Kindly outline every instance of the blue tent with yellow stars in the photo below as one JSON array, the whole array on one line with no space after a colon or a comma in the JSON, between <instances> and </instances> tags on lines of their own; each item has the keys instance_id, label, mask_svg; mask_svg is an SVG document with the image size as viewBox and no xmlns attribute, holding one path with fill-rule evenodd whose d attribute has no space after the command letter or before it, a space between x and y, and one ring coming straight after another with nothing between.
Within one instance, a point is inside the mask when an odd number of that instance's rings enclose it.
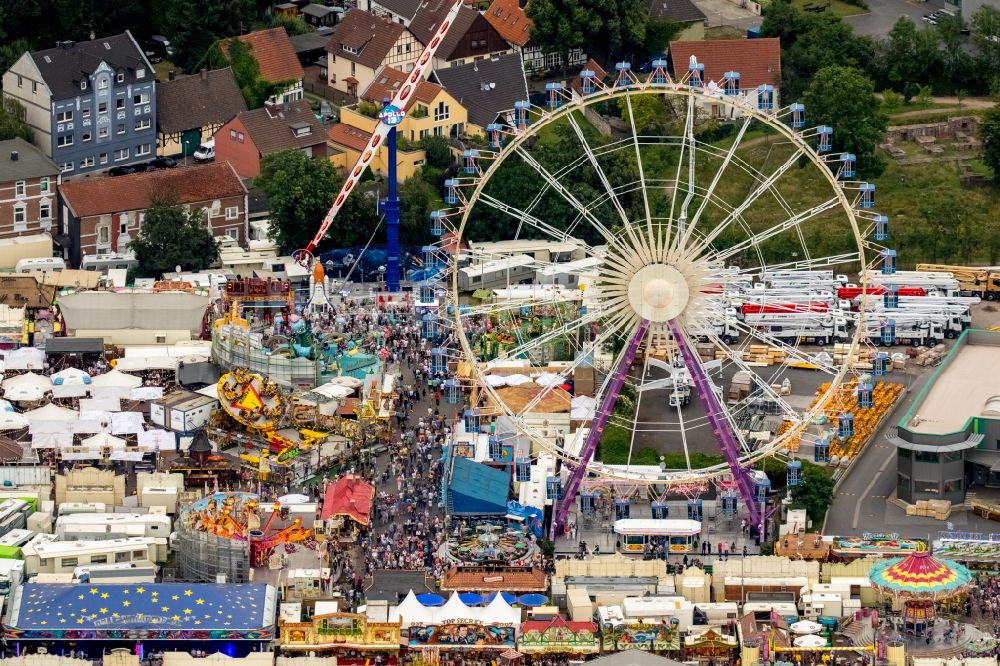
<instances>
[{"instance_id":1,"label":"blue tent with yellow stars","mask_svg":"<svg viewBox=\"0 0 1000 666\"><path fill-rule=\"evenodd\" d=\"M47 584L29 583L16 590L4 627L6 638L22 640L100 640L117 639L140 640L270 640L275 635L276 592L273 587L261 584L207 584L185 583L141 584Z\"/></svg>"}]
</instances>

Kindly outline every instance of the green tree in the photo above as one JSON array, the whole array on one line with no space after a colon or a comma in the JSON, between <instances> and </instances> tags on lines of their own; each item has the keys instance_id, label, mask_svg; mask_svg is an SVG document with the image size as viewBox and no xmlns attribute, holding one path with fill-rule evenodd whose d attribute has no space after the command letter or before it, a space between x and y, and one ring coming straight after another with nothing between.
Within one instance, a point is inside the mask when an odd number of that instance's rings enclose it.
<instances>
[{"instance_id":1,"label":"green tree","mask_svg":"<svg viewBox=\"0 0 1000 666\"><path fill-rule=\"evenodd\" d=\"M273 28L283 27L289 36L295 36L309 33L315 30L303 19L299 16L289 16L281 15L279 16L273 16L268 23L268 27Z\"/></svg>"},{"instance_id":2,"label":"green tree","mask_svg":"<svg viewBox=\"0 0 1000 666\"><path fill-rule=\"evenodd\" d=\"M900 17L888 34L888 46L887 57L885 65L889 80L897 89L902 90L902 84L916 80L915 75L917 66L916 57L916 48L917 30L915 24L907 17Z\"/></svg>"},{"instance_id":3,"label":"green tree","mask_svg":"<svg viewBox=\"0 0 1000 666\"><path fill-rule=\"evenodd\" d=\"M686 24L650 19L646 29L645 39L643 45L644 52L648 54L661 53L665 53L669 44L686 26Z\"/></svg>"},{"instance_id":4,"label":"green tree","mask_svg":"<svg viewBox=\"0 0 1000 666\"><path fill-rule=\"evenodd\" d=\"M1000 106L994 106L985 112L981 118L979 129L980 139L982 143L981 153L983 162L993 170L995 182L1000 180Z\"/></svg>"},{"instance_id":5,"label":"green tree","mask_svg":"<svg viewBox=\"0 0 1000 666\"><path fill-rule=\"evenodd\" d=\"M634 55L643 48L647 35L648 15L640 0L533 0L527 6L527 15L533 22L531 33L532 40L540 45L543 51L562 54L564 64L569 52L578 47L606 53L614 57Z\"/></svg>"},{"instance_id":6,"label":"green tree","mask_svg":"<svg viewBox=\"0 0 1000 666\"><path fill-rule=\"evenodd\" d=\"M288 87L291 81L277 82L268 82L261 77L259 63L248 45L235 37L222 42L218 42L211 48L207 57L209 63L215 68L231 67L236 81L249 109L261 108L266 101Z\"/></svg>"},{"instance_id":7,"label":"green tree","mask_svg":"<svg viewBox=\"0 0 1000 666\"><path fill-rule=\"evenodd\" d=\"M971 18L970 25L973 42L978 50L979 55L978 59L980 72L987 78L993 77L1000 68L1000 11L985 4L975 11Z\"/></svg>"},{"instance_id":8,"label":"green tree","mask_svg":"<svg viewBox=\"0 0 1000 666\"><path fill-rule=\"evenodd\" d=\"M218 40L249 32L257 13L255 0L168 0L163 10L163 30L177 50L175 64L188 72L195 71L205 62L209 50Z\"/></svg>"},{"instance_id":9,"label":"green tree","mask_svg":"<svg viewBox=\"0 0 1000 666\"><path fill-rule=\"evenodd\" d=\"M33 141L33 130L26 124L26 109L14 98L3 96L0 100L0 140L7 140L19 137L29 142Z\"/></svg>"},{"instance_id":10,"label":"green tree","mask_svg":"<svg viewBox=\"0 0 1000 666\"><path fill-rule=\"evenodd\" d=\"M203 210L188 211L177 203L177 199L167 192L155 196L151 205L146 211L139 236L129 243L129 248L134 252L138 263L136 274L141 277L157 277L180 266L182 270L200 271L212 265L219 257L218 245L211 232L205 225Z\"/></svg>"},{"instance_id":11,"label":"green tree","mask_svg":"<svg viewBox=\"0 0 1000 666\"><path fill-rule=\"evenodd\" d=\"M820 69L804 95L804 102L813 122L820 125L831 125L834 129L834 147L838 149L853 153L857 156L859 172L865 177L877 177L884 170L884 163L875 151L884 138L888 119L881 110L879 101L875 95L872 81L860 70L847 67L833 66Z\"/></svg>"},{"instance_id":12,"label":"green tree","mask_svg":"<svg viewBox=\"0 0 1000 666\"><path fill-rule=\"evenodd\" d=\"M410 245L426 245L431 241L430 232L430 213L443 205L435 190L422 178L420 174L416 174L402 183L399 188L400 206L400 243Z\"/></svg>"},{"instance_id":13,"label":"green tree","mask_svg":"<svg viewBox=\"0 0 1000 666\"><path fill-rule=\"evenodd\" d=\"M270 204L271 216L270 234L282 251L287 253L306 246L318 229L325 214L338 193L343 181L337 174L334 165L327 160L314 159L297 150L289 150L265 156L261 161L261 172L255 182L267 196ZM339 215L327 236L337 238L340 219Z\"/></svg>"},{"instance_id":14,"label":"green tree","mask_svg":"<svg viewBox=\"0 0 1000 666\"><path fill-rule=\"evenodd\" d=\"M630 99L633 119L635 128L640 132L654 129L661 125L664 112L664 106L661 95L633 95ZM623 119L628 120L628 103L624 97L620 97L617 101Z\"/></svg>"},{"instance_id":15,"label":"green tree","mask_svg":"<svg viewBox=\"0 0 1000 666\"><path fill-rule=\"evenodd\" d=\"M963 21L960 16L945 15L938 19L938 22L933 31L939 37L942 47L939 58L941 67L940 81L943 89L949 89L953 86L959 84L968 77L968 73L973 69L971 57L963 48L964 40L962 35Z\"/></svg>"},{"instance_id":16,"label":"green tree","mask_svg":"<svg viewBox=\"0 0 1000 666\"><path fill-rule=\"evenodd\" d=\"M451 166L454 162L454 156L446 138L439 136L427 136L420 140L420 146L426 153L427 164L432 167L439 169L445 169Z\"/></svg>"},{"instance_id":17,"label":"green tree","mask_svg":"<svg viewBox=\"0 0 1000 666\"><path fill-rule=\"evenodd\" d=\"M809 464L802 469L802 482L797 486L792 487L791 492L794 508L805 508L808 516L816 526L823 520L827 511L833 500L834 481L825 468Z\"/></svg>"}]
</instances>

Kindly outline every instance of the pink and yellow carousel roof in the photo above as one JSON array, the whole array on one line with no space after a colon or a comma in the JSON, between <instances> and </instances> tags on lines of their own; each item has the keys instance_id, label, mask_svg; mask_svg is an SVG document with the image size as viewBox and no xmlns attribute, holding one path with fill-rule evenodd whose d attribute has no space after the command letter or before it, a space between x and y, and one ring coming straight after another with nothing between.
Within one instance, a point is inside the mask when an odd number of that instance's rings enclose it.
<instances>
[{"instance_id":1,"label":"pink and yellow carousel roof","mask_svg":"<svg viewBox=\"0 0 1000 666\"><path fill-rule=\"evenodd\" d=\"M920 599L939 599L948 598L960 593L972 582L972 575L965 566L949 560L937 560L923 546L906 558L895 558L881 561L874 566L870 574L870 578L873 587L884 593L905 598Z\"/></svg>"}]
</instances>

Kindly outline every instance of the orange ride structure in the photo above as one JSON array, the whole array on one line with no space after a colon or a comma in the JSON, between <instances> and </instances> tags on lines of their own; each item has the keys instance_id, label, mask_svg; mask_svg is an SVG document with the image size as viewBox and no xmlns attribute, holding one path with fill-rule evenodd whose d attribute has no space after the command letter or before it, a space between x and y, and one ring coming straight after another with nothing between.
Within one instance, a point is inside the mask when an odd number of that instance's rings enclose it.
<instances>
[{"instance_id":1,"label":"orange ride structure","mask_svg":"<svg viewBox=\"0 0 1000 666\"><path fill-rule=\"evenodd\" d=\"M180 526L182 531L199 532L219 538L245 544L248 550L250 566L266 566L270 558L280 545L306 541L313 538L312 530L301 526L301 518L289 519L289 511L278 502L263 505L256 494L237 492L218 492L198 500L181 511Z\"/></svg>"},{"instance_id":2,"label":"orange ride structure","mask_svg":"<svg viewBox=\"0 0 1000 666\"><path fill-rule=\"evenodd\" d=\"M299 443L278 434L275 430L284 413L284 404L279 387L269 379L245 369L238 368L221 377L217 385L217 394L223 411L246 428L252 434L258 435L266 445L256 457L245 453L241 458L257 465L261 480L266 480L271 461L284 466L299 453Z\"/></svg>"},{"instance_id":3,"label":"orange ride structure","mask_svg":"<svg viewBox=\"0 0 1000 666\"><path fill-rule=\"evenodd\" d=\"M923 542L917 542L917 550L907 557L882 560L873 567L870 573L871 586L881 593L904 601L904 627L906 632L918 636L925 636L932 628L936 612L935 603L953 598L965 592L974 582L971 572L964 566L950 560L939 560L931 556Z\"/></svg>"}]
</instances>

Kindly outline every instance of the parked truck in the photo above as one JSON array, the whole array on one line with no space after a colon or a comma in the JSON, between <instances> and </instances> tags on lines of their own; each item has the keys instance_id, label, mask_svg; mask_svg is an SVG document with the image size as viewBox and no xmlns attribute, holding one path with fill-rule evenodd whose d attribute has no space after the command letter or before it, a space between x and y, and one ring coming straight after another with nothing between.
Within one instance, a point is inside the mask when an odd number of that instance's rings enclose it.
<instances>
[{"instance_id":1,"label":"parked truck","mask_svg":"<svg viewBox=\"0 0 1000 666\"><path fill-rule=\"evenodd\" d=\"M990 301L1000 299L1000 267L974 267L955 265L919 264L915 267L918 272L939 273L950 273L958 282L961 291Z\"/></svg>"}]
</instances>

